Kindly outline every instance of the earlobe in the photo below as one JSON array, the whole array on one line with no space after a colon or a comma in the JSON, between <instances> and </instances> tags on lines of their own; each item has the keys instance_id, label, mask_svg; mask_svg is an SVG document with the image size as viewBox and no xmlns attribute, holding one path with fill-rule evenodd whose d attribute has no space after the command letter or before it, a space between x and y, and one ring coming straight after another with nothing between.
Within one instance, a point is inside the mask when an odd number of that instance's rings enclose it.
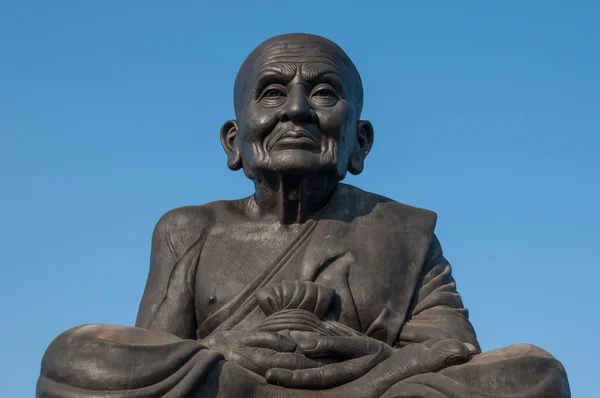
<instances>
[{"instance_id":1,"label":"earlobe","mask_svg":"<svg viewBox=\"0 0 600 398\"><path fill-rule=\"evenodd\" d=\"M242 162L239 150L235 144L235 139L237 135L238 131L238 124L237 120L229 120L223 124L220 134L221 143L228 157L227 166L232 170L236 171L242 168Z\"/></svg>"},{"instance_id":2,"label":"earlobe","mask_svg":"<svg viewBox=\"0 0 600 398\"><path fill-rule=\"evenodd\" d=\"M364 120L359 120L357 127L357 133L358 147L351 157L349 163L348 171L352 174L357 175L363 171L364 167L364 161L371 149L374 141L374 132L372 124L368 121Z\"/></svg>"}]
</instances>

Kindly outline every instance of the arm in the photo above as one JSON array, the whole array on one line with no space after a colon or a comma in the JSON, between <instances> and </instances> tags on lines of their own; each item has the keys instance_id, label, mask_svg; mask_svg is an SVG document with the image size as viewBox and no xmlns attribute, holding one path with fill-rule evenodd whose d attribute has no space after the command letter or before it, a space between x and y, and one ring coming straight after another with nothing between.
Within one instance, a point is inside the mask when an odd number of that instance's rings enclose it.
<instances>
[{"instance_id":1,"label":"arm","mask_svg":"<svg viewBox=\"0 0 600 398\"><path fill-rule=\"evenodd\" d=\"M451 266L444 257L441 246L436 236L434 234L419 280L409 315L408 320L403 327L399 336L398 346L404 346L411 343L423 343L429 346L441 340L452 339L471 344L480 352L474 329L468 319L468 310L464 308L461 298L456 289L456 284L451 273Z\"/></svg>"},{"instance_id":2,"label":"arm","mask_svg":"<svg viewBox=\"0 0 600 398\"><path fill-rule=\"evenodd\" d=\"M136 326L141 328L166 332L184 339L195 339L197 326L194 302L194 284L197 261L196 257L200 252L205 235L203 228L190 228L199 222L193 218L194 214L182 208L173 210L165 214L158 222L153 232L151 250L149 274L141 302L136 322Z\"/></svg>"}]
</instances>

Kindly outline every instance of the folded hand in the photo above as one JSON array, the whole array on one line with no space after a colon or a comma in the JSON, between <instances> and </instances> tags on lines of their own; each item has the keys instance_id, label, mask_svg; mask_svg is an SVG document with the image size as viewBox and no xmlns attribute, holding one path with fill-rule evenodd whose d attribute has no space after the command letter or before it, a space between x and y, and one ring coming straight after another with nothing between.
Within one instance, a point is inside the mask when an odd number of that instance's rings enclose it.
<instances>
[{"instance_id":1,"label":"folded hand","mask_svg":"<svg viewBox=\"0 0 600 398\"><path fill-rule=\"evenodd\" d=\"M384 391L396 383L409 377L423 373L436 372L446 367L467 362L473 354L470 346L459 341L450 339L441 341L428 347L424 344L411 344L398 349L393 349L388 345L378 340L366 337L321 337L299 342L300 352L311 358L326 356L346 360L314 369L300 369L296 370L272 369L267 372L265 377L268 382L290 388L315 389L323 389L334 388L328 392L344 395L361 391L364 395L369 391Z\"/></svg>"},{"instance_id":2,"label":"folded hand","mask_svg":"<svg viewBox=\"0 0 600 398\"><path fill-rule=\"evenodd\" d=\"M369 372L375 366L390 356L393 352L392 346L380 341L366 336L323 336L299 341L299 350L309 359L326 358L343 361L336 363L328 364L317 368L292 370L276 367L268 371L265 376L267 382L290 388L317 389L325 389L337 386L357 379Z\"/></svg>"},{"instance_id":3,"label":"folded hand","mask_svg":"<svg viewBox=\"0 0 600 398\"><path fill-rule=\"evenodd\" d=\"M308 358L300 353L296 353L297 345L294 340L274 332L258 331L226 331L214 333L199 342L206 347L222 354L227 361L245 368L262 376L270 369L277 368L292 370L314 368L331 363L330 359Z\"/></svg>"}]
</instances>

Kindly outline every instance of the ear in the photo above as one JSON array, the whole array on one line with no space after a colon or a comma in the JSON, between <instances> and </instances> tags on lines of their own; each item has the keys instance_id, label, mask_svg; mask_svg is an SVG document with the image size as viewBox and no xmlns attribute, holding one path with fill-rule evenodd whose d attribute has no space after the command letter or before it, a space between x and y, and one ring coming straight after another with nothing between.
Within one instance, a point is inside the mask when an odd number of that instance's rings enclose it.
<instances>
[{"instance_id":1,"label":"ear","mask_svg":"<svg viewBox=\"0 0 600 398\"><path fill-rule=\"evenodd\" d=\"M220 133L220 137L221 143L228 157L227 165L230 169L234 171L238 170L242 168L242 163L240 153L237 147L234 142L238 132L238 124L237 120L229 120L223 124Z\"/></svg>"},{"instance_id":2,"label":"ear","mask_svg":"<svg viewBox=\"0 0 600 398\"><path fill-rule=\"evenodd\" d=\"M359 120L357 126L357 131L358 147L350 159L348 171L352 174L357 175L363 171L364 165L364 161L371 149L374 141L374 132L372 124L368 121L364 120Z\"/></svg>"}]
</instances>

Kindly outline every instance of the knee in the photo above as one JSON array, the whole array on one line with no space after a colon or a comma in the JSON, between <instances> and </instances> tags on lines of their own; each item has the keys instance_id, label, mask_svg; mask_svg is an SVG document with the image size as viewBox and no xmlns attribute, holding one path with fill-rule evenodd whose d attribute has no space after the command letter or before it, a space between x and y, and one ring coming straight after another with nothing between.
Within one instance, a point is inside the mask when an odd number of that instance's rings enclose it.
<instances>
[{"instance_id":1,"label":"knee","mask_svg":"<svg viewBox=\"0 0 600 398\"><path fill-rule=\"evenodd\" d=\"M472 361L475 364L485 364L501 362L512 363L517 362L522 363L526 362L532 364L530 366L548 369L553 369L556 373L566 374L564 367L555 357L545 350L537 346L530 344L517 344L485 352L475 356Z\"/></svg>"},{"instance_id":2,"label":"knee","mask_svg":"<svg viewBox=\"0 0 600 398\"><path fill-rule=\"evenodd\" d=\"M44 355L44 359L49 359L67 355L75 349L80 349L84 346L89 344L90 340L96 339L100 337L109 330L115 327L113 325L93 324L86 324L72 328L62 333L53 340L48 347Z\"/></svg>"},{"instance_id":3,"label":"knee","mask_svg":"<svg viewBox=\"0 0 600 398\"><path fill-rule=\"evenodd\" d=\"M173 343L177 343L183 341L177 337L163 332L150 331L134 327L105 324L87 324L70 329L61 334L49 345L42 359L41 376L57 382L76 387L101 389L110 384L119 385L128 383L128 375L142 363L155 360L158 351L170 352Z\"/></svg>"},{"instance_id":4,"label":"knee","mask_svg":"<svg viewBox=\"0 0 600 398\"><path fill-rule=\"evenodd\" d=\"M500 348L485 352L479 355L486 357L513 358L520 357L536 357L540 358L555 359L551 354L539 347L531 344L516 344L509 346Z\"/></svg>"},{"instance_id":5,"label":"knee","mask_svg":"<svg viewBox=\"0 0 600 398\"><path fill-rule=\"evenodd\" d=\"M41 375L57 381L68 378L77 365L73 360L77 353L87 344L94 334L102 325L94 324L89 324L72 328L62 333L58 336L50 343L43 356L41 366Z\"/></svg>"},{"instance_id":6,"label":"knee","mask_svg":"<svg viewBox=\"0 0 600 398\"><path fill-rule=\"evenodd\" d=\"M530 344L517 344L506 348L511 349L511 348L521 355L527 357L535 359L540 363L558 373L566 375L565 369L561 362L552 355L547 351L537 346Z\"/></svg>"},{"instance_id":7,"label":"knee","mask_svg":"<svg viewBox=\"0 0 600 398\"><path fill-rule=\"evenodd\" d=\"M197 359L195 354L202 350L202 346L194 340L182 340L175 336L161 332L150 331L133 327L95 324L77 327L62 333L51 343L43 357L41 375L38 381L38 391L48 391L52 389L76 388L95 391L116 390L130 390L147 387L168 379L184 365L193 360L202 362L207 356ZM62 396L61 393L48 396ZM47 396L40 392L37 396ZM217 360L222 358L219 353ZM195 362L189 366L195 366Z\"/></svg>"},{"instance_id":8,"label":"knee","mask_svg":"<svg viewBox=\"0 0 600 398\"><path fill-rule=\"evenodd\" d=\"M46 378L56 382L82 388L96 385L104 372L104 368L107 363L115 360L114 342L110 341L110 336L117 336L124 333L129 328L114 325L94 324L87 324L67 330L54 339L47 348L42 358L40 374L42 378Z\"/></svg>"}]
</instances>

